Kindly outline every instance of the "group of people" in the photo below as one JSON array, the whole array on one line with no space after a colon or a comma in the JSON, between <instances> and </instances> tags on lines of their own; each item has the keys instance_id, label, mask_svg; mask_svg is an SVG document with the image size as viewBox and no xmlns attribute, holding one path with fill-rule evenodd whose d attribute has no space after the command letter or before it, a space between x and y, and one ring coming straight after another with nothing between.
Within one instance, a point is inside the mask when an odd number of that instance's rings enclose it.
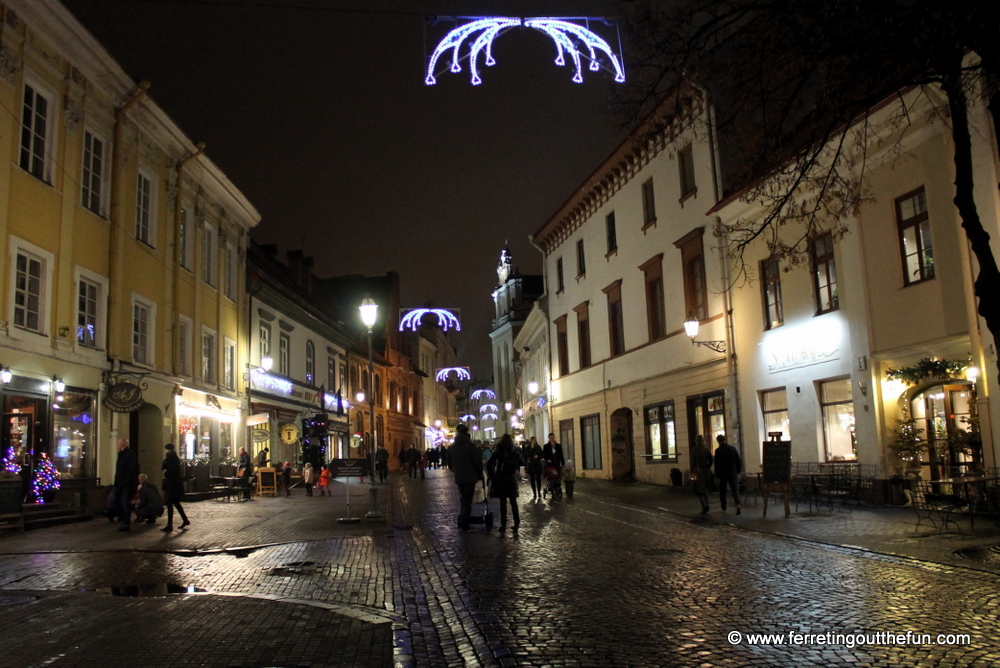
<instances>
[{"instance_id":1,"label":"group of people","mask_svg":"<svg viewBox=\"0 0 1000 668\"><path fill-rule=\"evenodd\" d=\"M702 435L697 435L691 456L693 490L701 502L701 513L706 515L709 511L708 495L713 474L712 469L714 464L714 476L718 482L721 510L727 511L727 490L731 492L737 515L741 514L741 505L739 493L739 475L742 471L742 462L738 450L728 443L725 434L719 434L716 438L718 445L714 455L710 452Z\"/></svg>"},{"instance_id":2,"label":"group of people","mask_svg":"<svg viewBox=\"0 0 1000 668\"><path fill-rule=\"evenodd\" d=\"M153 525L166 508L168 524L160 530L166 532L173 531L173 515L176 508L181 520L180 529L191 525L181 505L184 492L179 458L172 443L165 444L165 455L162 463L163 491L162 496L155 483L151 482L146 474L139 474L138 458L124 437L117 440L118 454L113 487L109 495L106 514L111 522L118 520L118 531L131 531L132 515L138 520Z\"/></svg>"},{"instance_id":3,"label":"group of people","mask_svg":"<svg viewBox=\"0 0 1000 668\"><path fill-rule=\"evenodd\" d=\"M488 447L479 448L471 439L468 427L459 424L454 442L449 451L450 467L454 473L460 499L459 531L469 531L471 527L472 505L476 487L481 484L489 490L489 495L500 500L500 518L499 531L502 535L506 531L509 507L514 532L518 531L520 520L519 509L517 504L520 470L525 469L531 482L534 501L543 497L542 474L547 469L554 471L554 484L566 486L567 497L572 498L575 473L572 461L565 458L562 448L552 432L543 448L533 436L524 446L515 446L510 434L503 434L492 450Z\"/></svg>"}]
</instances>

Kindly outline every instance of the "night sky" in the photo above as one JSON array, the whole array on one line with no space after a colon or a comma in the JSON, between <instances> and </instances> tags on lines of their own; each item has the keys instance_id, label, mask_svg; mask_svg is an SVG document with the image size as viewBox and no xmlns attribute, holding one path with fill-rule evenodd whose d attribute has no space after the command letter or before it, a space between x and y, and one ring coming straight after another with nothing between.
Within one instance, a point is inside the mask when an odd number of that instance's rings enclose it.
<instances>
[{"instance_id":1,"label":"night sky","mask_svg":"<svg viewBox=\"0 0 1000 668\"><path fill-rule=\"evenodd\" d=\"M483 69L483 86L471 87L467 66L461 74L442 73L433 87L423 85L423 64L447 26L428 33L425 51L425 15L604 16L610 12L609 2L454 2L343 0L63 0L133 78L151 80L150 95L194 141L206 141L208 154L264 216L252 235L258 243L277 243L282 260L286 251L302 247L314 257L317 275L401 273L402 306L460 307L464 330L456 339L460 360L482 379L492 373L488 336L498 256L506 240L522 273L541 273L541 255L527 240L621 141L619 122L607 111L612 82L610 74L586 72L583 85L571 83L571 68L555 66L553 41L538 31L514 28L494 42L495 67ZM338 10L308 10L304 5Z\"/></svg>"}]
</instances>

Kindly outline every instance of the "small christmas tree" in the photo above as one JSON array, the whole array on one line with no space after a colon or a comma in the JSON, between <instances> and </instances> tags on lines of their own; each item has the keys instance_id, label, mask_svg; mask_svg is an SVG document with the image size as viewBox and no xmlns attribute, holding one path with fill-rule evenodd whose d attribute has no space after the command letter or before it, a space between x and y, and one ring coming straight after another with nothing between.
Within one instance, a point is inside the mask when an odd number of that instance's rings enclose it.
<instances>
[{"instance_id":1,"label":"small christmas tree","mask_svg":"<svg viewBox=\"0 0 1000 668\"><path fill-rule=\"evenodd\" d=\"M48 459L47 455L43 453L37 467L33 483L33 493L37 502L44 503L44 492L57 490L60 486L59 475L52 462Z\"/></svg>"},{"instance_id":2,"label":"small christmas tree","mask_svg":"<svg viewBox=\"0 0 1000 668\"><path fill-rule=\"evenodd\" d=\"M20 465L16 460L16 454L13 446L9 446L6 451L4 465L4 469L6 472L16 474L20 472Z\"/></svg>"}]
</instances>

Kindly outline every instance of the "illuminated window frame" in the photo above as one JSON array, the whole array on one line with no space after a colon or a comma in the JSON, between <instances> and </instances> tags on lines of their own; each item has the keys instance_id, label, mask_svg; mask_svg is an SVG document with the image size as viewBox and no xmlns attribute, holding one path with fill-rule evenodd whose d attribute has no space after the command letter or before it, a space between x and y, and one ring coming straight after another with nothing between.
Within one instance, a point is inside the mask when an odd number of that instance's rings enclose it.
<instances>
[{"instance_id":1,"label":"illuminated window frame","mask_svg":"<svg viewBox=\"0 0 1000 668\"><path fill-rule=\"evenodd\" d=\"M676 417L674 401L672 400L645 406L643 410L645 427L646 443L645 451L649 462L677 462L679 450L677 438Z\"/></svg>"}]
</instances>

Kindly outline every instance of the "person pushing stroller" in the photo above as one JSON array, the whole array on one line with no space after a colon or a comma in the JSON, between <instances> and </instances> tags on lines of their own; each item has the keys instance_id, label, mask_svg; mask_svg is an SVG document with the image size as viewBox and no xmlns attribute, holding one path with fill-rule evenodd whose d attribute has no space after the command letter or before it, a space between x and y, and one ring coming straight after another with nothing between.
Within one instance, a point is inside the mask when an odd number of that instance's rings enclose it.
<instances>
[{"instance_id":1,"label":"person pushing stroller","mask_svg":"<svg viewBox=\"0 0 1000 668\"><path fill-rule=\"evenodd\" d=\"M561 444L556 442L554 433L549 433L548 440L543 449L544 473L547 488L546 491L554 499L562 499L562 494L561 475L565 460Z\"/></svg>"}]
</instances>

